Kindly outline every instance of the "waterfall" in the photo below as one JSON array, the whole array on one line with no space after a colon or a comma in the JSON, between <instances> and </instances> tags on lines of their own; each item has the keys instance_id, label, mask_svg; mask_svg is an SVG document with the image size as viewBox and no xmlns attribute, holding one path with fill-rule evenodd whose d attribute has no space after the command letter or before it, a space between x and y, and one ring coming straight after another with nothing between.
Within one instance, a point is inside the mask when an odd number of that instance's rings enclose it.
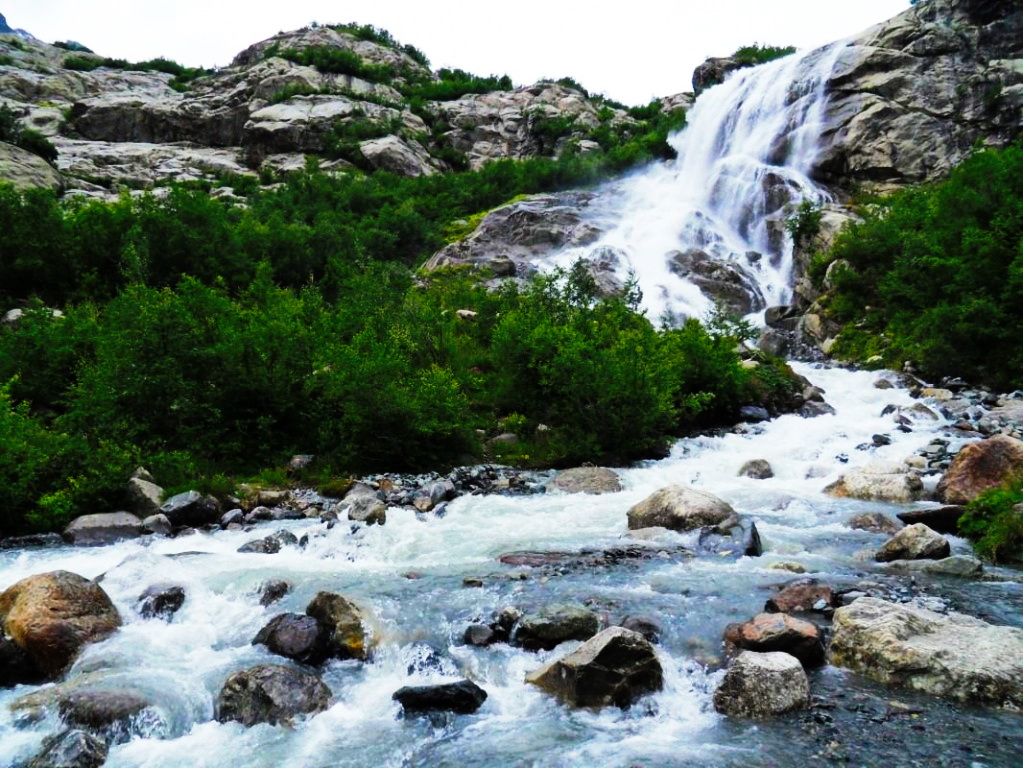
<instances>
[{"instance_id":1,"label":"waterfall","mask_svg":"<svg viewBox=\"0 0 1023 768\"><path fill-rule=\"evenodd\" d=\"M785 303L791 294L792 242L785 229L785 219L802 200L824 202L829 195L810 178L825 117L827 82L842 45L837 44L734 72L724 83L703 92L687 116L687 127L670 139L679 156L672 163L652 165L613 188L615 221L595 245L561 251L552 262L563 267L579 259L612 258L620 278L632 273L644 295L644 307L653 321L667 313L675 317L704 316L713 308L715 294L741 314L756 314L768 306Z\"/></svg>"}]
</instances>

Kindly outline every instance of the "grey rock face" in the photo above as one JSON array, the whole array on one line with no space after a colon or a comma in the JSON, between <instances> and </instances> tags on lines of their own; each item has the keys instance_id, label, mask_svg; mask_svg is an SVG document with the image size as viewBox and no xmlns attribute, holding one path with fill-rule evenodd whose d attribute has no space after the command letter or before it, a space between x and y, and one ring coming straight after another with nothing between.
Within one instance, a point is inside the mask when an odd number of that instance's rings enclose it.
<instances>
[{"instance_id":1,"label":"grey rock face","mask_svg":"<svg viewBox=\"0 0 1023 768\"><path fill-rule=\"evenodd\" d=\"M76 546L100 546L126 539L138 538L142 533L142 521L136 516L126 512L115 512L81 516L72 521L64 530L63 535L67 542Z\"/></svg>"}]
</instances>

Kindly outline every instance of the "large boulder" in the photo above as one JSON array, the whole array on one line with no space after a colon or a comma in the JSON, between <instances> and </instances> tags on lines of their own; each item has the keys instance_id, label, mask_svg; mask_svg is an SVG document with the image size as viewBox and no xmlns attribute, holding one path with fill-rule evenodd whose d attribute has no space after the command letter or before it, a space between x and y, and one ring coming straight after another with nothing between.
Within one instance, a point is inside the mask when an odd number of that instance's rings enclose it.
<instances>
[{"instance_id":1,"label":"large boulder","mask_svg":"<svg viewBox=\"0 0 1023 768\"><path fill-rule=\"evenodd\" d=\"M57 571L28 577L11 586L0 595L0 628L48 679L56 679L71 665L86 645L106 639L121 626L120 616L107 594L94 582L67 571ZM34 670L25 671L33 679L39 674Z\"/></svg>"},{"instance_id":2,"label":"large boulder","mask_svg":"<svg viewBox=\"0 0 1023 768\"><path fill-rule=\"evenodd\" d=\"M578 467L559 472L553 481L553 487L568 493L586 493L593 494L614 493L622 490L620 478L613 470L601 467Z\"/></svg>"},{"instance_id":3,"label":"large boulder","mask_svg":"<svg viewBox=\"0 0 1023 768\"><path fill-rule=\"evenodd\" d=\"M938 533L956 535L958 531L958 521L965 510L962 506L952 505L933 508L907 510L897 513L896 517L907 525L918 523L922 523Z\"/></svg>"},{"instance_id":4,"label":"large boulder","mask_svg":"<svg viewBox=\"0 0 1023 768\"><path fill-rule=\"evenodd\" d=\"M58 710L63 721L69 726L84 728L93 734L102 736L109 743L127 742L132 736L132 721L152 704L147 698L131 691L91 690L87 689L60 693L58 697Z\"/></svg>"},{"instance_id":5,"label":"large boulder","mask_svg":"<svg viewBox=\"0 0 1023 768\"><path fill-rule=\"evenodd\" d=\"M161 508L160 512L165 515L172 525L176 527L187 526L195 527L217 522L219 510L219 503L212 497L203 495L195 491L188 491L174 496L167 500Z\"/></svg>"},{"instance_id":6,"label":"large boulder","mask_svg":"<svg viewBox=\"0 0 1023 768\"><path fill-rule=\"evenodd\" d=\"M147 587L140 595L138 599L138 608L140 615L144 618L158 618L169 622L175 613L183 606L186 596L185 589L179 585L163 583L158 583Z\"/></svg>"},{"instance_id":7,"label":"large boulder","mask_svg":"<svg viewBox=\"0 0 1023 768\"><path fill-rule=\"evenodd\" d=\"M216 717L219 722L237 721L247 726L259 723L289 723L298 715L324 711L330 705L331 691L317 676L292 667L277 665L260 665L236 672L227 679L218 697L216 705Z\"/></svg>"},{"instance_id":8,"label":"large boulder","mask_svg":"<svg viewBox=\"0 0 1023 768\"><path fill-rule=\"evenodd\" d=\"M463 714L470 714L478 710L487 698L486 692L470 680L462 680L455 683L421 686L409 686L401 688L393 694L392 698L400 703L405 714L414 714L438 711L447 711Z\"/></svg>"},{"instance_id":9,"label":"large boulder","mask_svg":"<svg viewBox=\"0 0 1023 768\"><path fill-rule=\"evenodd\" d=\"M417 141L406 141L394 135L365 141L360 144L360 151L370 165L375 169L389 171L398 175L409 177L431 175L437 172L427 151Z\"/></svg>"},{"instance_id":10,"label":"large boulder","mask_svg":"<svg viewBox=\"0 0 1023 768\"><path fill-rule=\"evenodd\" d=\"M526 681L558 697L572 706L597 708L611 705L626 708L644 694L660 690L663 684L663 672L652 645L639 633L620 627L610 627L589 640L573 652L527 675Z\"/></svg>"},{"instance_id":11,"label":"large boulder","mask_svg":"<svg viewBox=\"0 0 1023 768\"><path fill-rule=\"evenodd\" d=\"M916 523L902 529L886 542L873 558L879 562L889 562L895 560L908 560L929 559L934 560L946 558L950 555L950 544L945 538L921 523Z\"/></svg>"},{"instance_id":12,"label":"large boulder","mask_svg":"<svg viewBox=\"0 0 1023 768\"><path fill-rule=\"evenodd\" d=\"M962 578L977 578L983 575L984 570L982 562L976 558L963 555L956 555L935 560L928 559L920 560L896 560L885 563L886 570L901 573L914 573Z\"/></svg>"},{"instance_id":13,"label":"large boulder","mask_svg":"<svg viewBox=\"0 0 1023 768\"><path fill-rule=\"evenodd\" d=\"M733 515L716 526L707 526L701 529L696 550L701 554L711 554L736 557L746 556L759 557L763 552L763 546L755 523L749 519Z\"/></svg>"},{"instance_id":14,"label":"large boulder","mask_svg":"<svg viewBox=\"0 0 1023 768\"><path fill-rule=\"evenodd\" d=\"M780 613L762 613L747 622L730 624L726 627L724 635L726 647L729 651L746 650L761 652L783 652L792 655L808 666L820 664L824 661L824 648L820 631L814 624Z\"/></svg>"},{"instance_id":15,"label":"large boulder","mask_svg":"<svg viewBox=\"0 0 1023 768\"><path fill-rule=\"evenodd\" d=\"M922 481L918 474L905 465L894 463L875 462L864 467L853 469L843 475L835 482L825 488L825 492L835 497L903 503L914 501L920 497L923 487Z\"/></svg>"},{"instance_id":16,"label":"large boulder","mask_svg":"<svg viewBox=\"0 0 1023 768\"><path fill-rule=\"evenodd\" d=\"M718 712L735 716L757 718L782 714L794 710L806 708L809 704L809 681L800 661L787 653L776 652L762 653L743 651L731 663L721 684L714 694L714 706Z\"/></svg>"},{"instance_id":17,"label":"large boulder","mask_svg":"<svg viewBox=\"0 0 1023 768\"><path fill-rule=\"evenodd\" d=\"M143 531L142 521L134 515L127 512L114 512L80 516L74 520L64 529L63 536L66 542L76 546L100 546L127 539L139 538Z\"/></svg>"},{"instance_id":18,"label":"large boulder","mask_svg":"<svg viewBox=\"0 0 1023 768\"><path fill-rule=\"evenodd\" d=\"M386 523L386 514L387 506L377 491L364 484L358 483L347 493L342 501L342 505L347 509L347 515L349 520L364 522L369 525Z\"/></svg>"},{"instance_id":19,"label":"large boulder","mask_svg":"<svg viewBox=\"0 0 1023 768\"><path fill-rule=\"evenodd\" d=\"M724 501L709 493L681 485L672 485L658 491L632 507L628 512L628 526L630 530L653 527L661 527L680 532L685 532L706 526L715 526L735 515L733 508Z\"/></svg>"},{"instance_id":20,"label":"large boulder","mask_svg":"<svg viewBox=\"0 0 1023 768\"><path fill-rule=\"evenodd\" d=\"M594 636L600 630L600 621L596 614L581 606L566 604L560 604L545 607L536 613L524 615L516 627L513 638L515 644L528 650L549 650L568 640L586 640Z\"/></svg>"},{"instance_id":21,"label":"large boulder","mask_svg":"<svg viewBox=\"0 0 1023 768\"><path fill-rule=\"evenodd\" d=\"M80 729L71 729L47 738L43 743L40 752L25 764L25 768L99 768L107 761L108 747L104 741Z\"/></svg>"},{"instance_id":22,"label":"large boulder","mask_svg":"<svg viewBox=\"0 0 1023 768\"><path fill-rule=\"evenodd\" d=\"M161 513L163 489L154 483L142 477L132 477L128 484L128 494L130 510L142 519Z\"/></svg>"},{"instance_id":23,"label":"large boulder","mask_svg":"<svg viewBox=\"0 0 1023 768\"><path fill-rule=\"evenodd\" d=\"M863 597L835 611L833 638L828 652L832 664L849 668L875 680L962 701L973 701L1018 709L1023 706L1023 629L989 624L973 617L955 613L944 615L910 605L892 603L872 597Z\"/></svg>"},{"instance_id":24,"label":"large boulder","mask_svg":"<svg viewBox=\"0 0 1023 768\"><path fill-rule=\"evenodd\" d=\"M375 639L371 624L371 618L363 609L347 598L338 594L321 591L311 600L306 609L307 615L317 620L328 632L328 645L330 654L343 659L352 658L364 661L369 658Z\"/></svg>"},{"instance_id":25,"label":"large boulder","mask_svg":"<svg viewBox=\"0 0 1023 768\"><path fill-rule=\"evenodd\" d=\"M61 176L48 162L36 155L11 144L0 142L0 178L20 189L43 188L57 191L63 187L63 181Z\"/></svg>"},{"instance_id":26,"label":"large boulder","mask_svg":"<svg viewBox=\"0 0 1023 768\"><path fill-rule=\"evenodd\" d=\"M937 495L948 504L959 505L968 503L984 491L998 486L1011 477L1023 471L1023 441L1003 435L994 437L964 446L955 457L937 487Z\"/></svg>"},{"instance_id":27,"label":"large boulder","mask_svg":"<svg viewBox=\"0 0 1023 768\"><path fill-rule=\"evenodd\" d=\"M275 617L259 631L252 641L253 645L263 645L272 653L292 659L299 662L316 665L321 663L328 657L329 633L318 620L308 615L285 613Z\"/></svg>"}]
</instances>

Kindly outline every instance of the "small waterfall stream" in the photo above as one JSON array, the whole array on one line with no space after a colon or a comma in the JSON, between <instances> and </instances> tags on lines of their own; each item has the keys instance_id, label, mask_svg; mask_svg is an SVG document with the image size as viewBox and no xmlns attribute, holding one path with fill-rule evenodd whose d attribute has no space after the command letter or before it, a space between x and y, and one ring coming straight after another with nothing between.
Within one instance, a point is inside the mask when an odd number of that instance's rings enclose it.
<instances>
[{"instance_id":1,"label":"small waterfall stream","mask_svg":"<svg viewBox=\"0 0 1023 768\"><path fill-rule=\"evenodd\" d=\"M101 580L126 623L112 638L86 649L61 686L136 691L153 703L147 718L135 724L129 740L111 746L109 768L335 768L339 766L800 766L818 763L835 742L848 747L857 765L927 765L939 753L945 765L1009 766L1018 764L1018 715L955 705L889 690L827 666L812 675L812 690L835 705L829 709L755 724L717 716L710 697L722 673L722 629L759 613L771 586L792 577L770 565L793 560L835 587L870 581L884 588L939 596L960 611L992 615L1005 623L1023 624L1023 590L1016 581L953 583L922 575L910 586L862 556L887 538L845 526L854 513L876 510L895 514L894 505L830 498L821 490L847 469L877 459L900 461L947 428L945 421L920 419L909 433L898 431L884 406L915 403L904 389L875 389L877 374L797 365L837 411L811 420L789 414L741 434L680 440L667 459L620 470L624 491L598 496L557 492L528 496L465 496L452 501L445 516L422 520L409 510L391 510L386 526L325 526L315 519L270 524L265 528L120 543L102 548L0 551L0 590L31 574L60 569ZM601 243L624 253L622 268L635 270L651 313L704 314L710 304L695 286L668 270L666 253L696 249L743 270L768 305L787 299L791 253L778 228L787 204L826 195L809 178L823 106L823 86L838 48L826 48L739 73L702 96L690 115L690 129L675 139L679 159L625 181L620 220ZM503 644L478 649L460 644L465 627L511 605L528 611L555 602L586 603L611 623L629 615L652 616L662 628L657 653L665 671L665 689L627 710L571 710L524 682L524 675L572 646L536 654ZM342 593L372 609L382 641L371 663L330 661L321 672L335 699L329 710L288 727L224 725L212 720L215 698L229 673L256 664L283 661L250 640L278 612L301 611L319 589ZM525 550L574 552L619 546L626 540L626 511L653 491L672 483L689 484L723 498L758 525L766 554L757 558L651 556L627 562L530 568L500 564L501 553ZM26 695L53 692L53 686L0 689L0 766L14 766L35 754L44 738L62 727L53 711L24 705ZM454 680L468 675L490 695L478 713L441 719L402 718L390 695L401 686ZM187 601L170 622L140 617L137 598L148 585L166 582L184 586ZM309 539L306 548L286 547L278 554L240 554L239 545L283 527ZM925 712L926 732L873 717L895 695ZM294 590L274 606L261 607L256 589L269 578L291 581ZM752 458L770 461L775 477L763 481L738 476L739 467ZM976 753L960 762L957 747L969 741ZM874 446L870 438L879 433L891 437L890 445ZM968 552L968 544L954 539L954 552ZM463 586L463 579L481 580L482 588Z\"/></svg>"}]
</instances>

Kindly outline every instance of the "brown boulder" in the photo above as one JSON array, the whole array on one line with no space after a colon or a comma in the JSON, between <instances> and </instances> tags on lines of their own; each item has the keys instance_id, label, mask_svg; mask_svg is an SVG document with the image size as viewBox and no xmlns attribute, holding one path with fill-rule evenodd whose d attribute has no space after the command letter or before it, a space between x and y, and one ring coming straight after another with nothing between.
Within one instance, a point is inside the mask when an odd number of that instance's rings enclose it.
<instances>
[{"instance_id":1,"label":"brown boulder","mask_svg":"<svg viewBox=\"0 0 1023 768\"><path fill-rule=\"evenodd\" d=\"M16 583L0 595L0 627L50 679L60 676L75 660L85 645L108 638L121 624L120 616L107 594L94 582L67 571L57 571L31 576Z\"/></svg>"},{"instance_id":2,"label":"brown boulder","mask_svg":"<svg viewBox=\"0 0 1023 768\"><path fill-rule=\"evenodd\" d=\"M834 599L832 590L829 586L819 583L816 578L804 577L790 582L783 586L777 594L767 600L765 604L765 611L772 613L786 613L812 611L821 611L833 605Z\"/></svg>"},{"instance_id":3,"label":"brown boulder","mask_svg":"<svg viewBox=\"0 0 1023 768\"><path fill-rule=\"evenodd\" d=\"M364 661L369 658L372 645L372 634L368 617L360 607L343 596L328 592L319 592L307 606L306 614L314 619L329 632L329 654L343 659L352 658Z\"/></svg>"},{"instance_id":4,"label":"brown boulder","mask_svg":"<svg viewBox=\"0 0 1023 768\"><path fill-rule=\"evenodd\" d=\"M1023 472L1023 441L1003 435L999 435L963 447L953 460L949 468L937 486L938 498L949 504L966 504L984 491L998 486L1015 474Z\"/></svg>"},{"instance_id":5,"label":"brown boulder","mask_svg":"<svg viewBox=\"0 0 1023 768\"><path fill-rule=\"evenodd\" d=\"M861 530L891 534L897 533L902 527L902 526L881 512L867 512L855 516L846 521L849 528L856 530Z\"/></svg>"},{"instance_id":6,"label":"brown boulder","mask_svg":"<svg viewBox=\"0 0 1023 768\"><path fill-rule=\"evenodd\" d=\"M587 493L591 494L614 493L622 490L620 478L613 470L600 467L579 467L562 471L553 479L553 485L560 490L569 493Z\"/></svg>"},{"instance_id":7,"label":"brown boulder","mask_svg":"<svg viewBox=\"0 0 1023 768\"><path fill-rule=\"evenodd\" d=\"M780 613L762 613L747 622L730 624L726 627L724 635L727 650L731 653L740 650L749 650L759 652L785 652L797 658L805 665L816 665L824 662L824 649L820 632L814 624Z\"/></svg>"}]
</instances>

